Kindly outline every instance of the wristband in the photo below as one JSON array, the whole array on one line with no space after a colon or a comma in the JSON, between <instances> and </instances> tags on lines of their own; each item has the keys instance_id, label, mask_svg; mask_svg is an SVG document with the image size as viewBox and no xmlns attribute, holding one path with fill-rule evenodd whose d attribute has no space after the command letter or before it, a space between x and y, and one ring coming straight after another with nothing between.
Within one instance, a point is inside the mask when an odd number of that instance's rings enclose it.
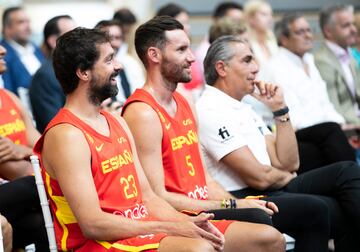
<instances>
[{"instance_id":1,"label":"wristband","mask_svg":"<svg viewBox=\"0 0 360 252\"><path fill-rule=\"evenodd\" d=\"M273 116L276 117L282 116L287 114L289 111L289 109L286 105L284 108L274 111L273 112Z\"/></svg>"}]
</instances>

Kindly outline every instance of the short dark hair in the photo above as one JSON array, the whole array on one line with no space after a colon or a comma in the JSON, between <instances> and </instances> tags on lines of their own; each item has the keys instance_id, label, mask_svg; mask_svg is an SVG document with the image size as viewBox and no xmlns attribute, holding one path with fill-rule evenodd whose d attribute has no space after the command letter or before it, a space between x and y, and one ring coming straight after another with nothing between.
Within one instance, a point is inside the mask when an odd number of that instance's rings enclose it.
<instances>
[{"instance_id":1,"label":"short dark hair","mask_svg":"<svg viewBox=\"0 0 360 252\"><path fill-rule=\"evenodd\" d=\"M100 29L112 26L117 26L121 28L121 25L119 21L117 20L102 20L100 21L96 24L94 28L96 29Z\"/></svg>"},{"instance_id":2,"label":"short dark hair","mask_svg":"<svg viewBox=\"0 0 360 252\"><path fill-rule=\"evenodd\" d=\"M341 3L337 3L337 4L326 6L325 7L321 9L319 16L319 24L322 31L324 32L324 28L332 21L333 15L335 12L348 10L353 11L353 6L346 4Z\"/></svg>"},{"instance_id":3,"label":"short dark hair","mask_svg":"<svg viewBox=\"0 0 360 252\"><path fill-rule=\"evenodd\" d=\"M213 18L220 18L225 16L228 10L233 9L237 9L242 11L243 10L243 6L242 5L235 2L222 2L224 3L220 3L215 9L213 14Z\"/></svg>"},{"instance_id":4,"label":"short dark hair","mask_svg":"<svg viewBox=\"0 0 360 252\"><path fill-rule=\"evenodd\" d=\"M160 8L156 14L156 16L170 16L175 18L178 15L183 12L187 13L187 11L185 9L178 5L174 3L169 3Z\"/></svg>"},{"instance_id":5,"label":"short dark hair","mask_svg":"<svg viewBox=\"0 0 360 252\"><path fill-rule=\"evenodd\" d=\"M56 16L52 18L45 24L43 32L44 37L44 41L46 46L50 51L51 49L51 47L47 41L50 36L55 35L59 36L60 35L60 31L58 23L60 19L68 19L72 20L72 18L68 15L59 15L61 16Z\"/></svg>"},{"instance_id":6,"label":"short dark hair","mask_svg":"<svg viewBox=\"0 0 360 252\"><path fill-rule=\"evenodd\" d=\"M123 25L130 25L135 24L137 20L136 19L135 15L128 9L127 8L123 8L116 11L113 17L113 19L117 20Z\"/></svg>"},{"instance_id":7,"label":"short dark hair","mask_svg":"<svg viewBox=\"0 0 360 252\"><path fill-rule=\"evenodd\" d=\"M299 13L295 12L293 13L285 14L279 21L275 23L275 25L274 32L279 46L281 46L281 37L284 36L288 38L289 38L290 34L290 27L289 27L293 22L302 17L304 16Z\"/></svg>"},{"instance_id":8,"label":"short dark hair","mask_svg":"<svg viewBox=\"0 0 360 252\"><path fill-rule=\"evenodd\" d=\"M10 15L14 12L21 10L23 10L23 8L19 6L15 6L17 7L10 7L6 9L5 10L3 13L2 18L3 34L4 32L4 28L8 26L10 23Z\"/></svg>"},{"instance_id":9,"label":"short dark hair","mask_svg":"<svg viewBox=\"0 0 360 252\"><path fill-rule=\"evenodd\" d=\"M146 68L147 66L146 53L149 47L156 47L162 50L166 44L166 40L165 31L177 30L178 29L183 30L184 28L182 24L173 18L169 16L157 16L138 27L135 34L135 46L137 54L140 59L143 63Z\"/></svg>"},{"instance_id":10,"label":"short dark hair","mask_svg":"<svg viewBox=\"0 0 360 252\"><path fill-rule=\"evenodd\" d=\"M79 80L76 74L77 69L84 71L92 68L99 57L98 45L105 43L110 42L109 37L106 32L104 32L98 29L88 29L80 27L66 33L59 37L53 54L53 65L55 74L61 85L65 94L70 94L77 88Z\"/></svg>"}]
</instances>

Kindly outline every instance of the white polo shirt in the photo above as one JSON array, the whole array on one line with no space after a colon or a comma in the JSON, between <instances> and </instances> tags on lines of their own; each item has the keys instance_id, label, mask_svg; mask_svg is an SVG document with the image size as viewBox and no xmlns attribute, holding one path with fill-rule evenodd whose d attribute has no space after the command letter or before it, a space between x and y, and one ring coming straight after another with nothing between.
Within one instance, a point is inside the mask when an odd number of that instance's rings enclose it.
<instances>
[{"instance_id":1,"label":"white polo shirt","mask_svg":"<svg viewBox=\"0 0 360 252\"><path fill-rule=\"evenodd\" d=\"M236 173L222 163L221 159L228 154L244 146L248 146L249 148L260 163L266 165L271 165L270 159L266 149L266 144L264 136L271 133L262 120L253 110L250 105L244 103L234 99L216 88L206 85L205 89L196 104L196 106L199 122L199 137L207 168L211 176L215 179L228 191L239 190L247 186Z\"/></svg>"}]
</instances>

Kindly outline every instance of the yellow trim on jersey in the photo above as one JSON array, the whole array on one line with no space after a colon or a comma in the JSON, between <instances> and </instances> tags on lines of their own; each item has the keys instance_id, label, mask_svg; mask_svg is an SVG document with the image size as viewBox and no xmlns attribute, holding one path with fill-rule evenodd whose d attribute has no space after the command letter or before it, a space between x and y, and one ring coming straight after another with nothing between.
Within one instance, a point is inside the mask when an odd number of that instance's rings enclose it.
<instances>
[{"instance_id":1,"label":"yellow trim on jersey","mask_svg":"<svg viewBox=\"0 0 360 252\"><path fill-rule=\"evenodd\" d=\"M160 243L146 244L147 245L135 246L126 245L119 243L111 243L104 241L95 241L107 249L114 248L125 251L132 252L137 252L152 249L156 249L159 247Z\"/></svg>"},{"instance_id":2,"label":"yellow trim on jersey","mask_svg":"<svg viewBox=\"0 0 360 252\"><path fill-rule=\"evenodd\" d=\"M69 233L68 228L67 230L66 224L78 223L70 208L67 202L63 196L54 196L50 184L50 177L45 171L46 180L46 184L48 191L50 197L55 204L56 206L56 214L55 212L56 217L62 228L63 232L63 234L61 238L61 248L63 251L67 251L67 240Z\"/></svg>"}]
</instances>

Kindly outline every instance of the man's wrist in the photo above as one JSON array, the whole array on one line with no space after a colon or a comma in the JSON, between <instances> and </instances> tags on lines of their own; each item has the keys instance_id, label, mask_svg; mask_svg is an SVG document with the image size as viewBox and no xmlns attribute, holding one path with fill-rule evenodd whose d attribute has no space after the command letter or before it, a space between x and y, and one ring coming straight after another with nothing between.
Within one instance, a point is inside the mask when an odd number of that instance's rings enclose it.
<instances>
[{"instance_id":1,"label":"man's wrist","mask_svg":"<svg viewBox=\"0 0 360 252\"><path fill-rule=\"evenodd\" d=\"M279 109L275 110L272 111L274 118L283 116L287 114L288 114L289 110L290 109L286 106L283 107Z\"/></svg>"}]
</instances>

